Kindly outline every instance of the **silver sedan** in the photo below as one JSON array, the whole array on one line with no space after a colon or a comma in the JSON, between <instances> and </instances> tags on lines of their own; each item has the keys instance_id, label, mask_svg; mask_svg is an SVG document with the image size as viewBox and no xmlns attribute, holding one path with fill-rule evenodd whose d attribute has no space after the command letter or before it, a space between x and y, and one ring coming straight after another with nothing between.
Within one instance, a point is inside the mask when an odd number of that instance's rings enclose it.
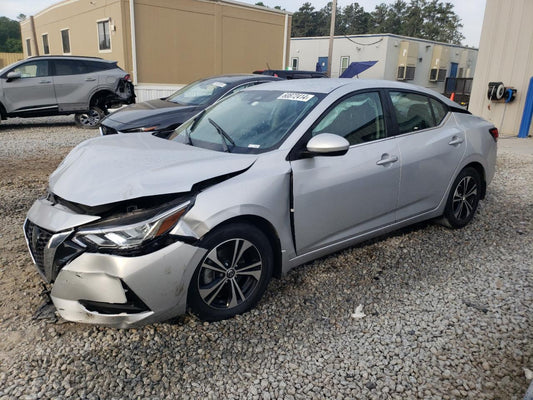
<instances>
[{"instance_id":1,"label":"silver sedan","mask_svg":"<svg viewBox=\"0 0 533 400\"><path fill-rule=\"evenodd\" d=\"M279 277L296 266L351 245L422 220L439 219L451 228L461 228L472 220L494 174L498 132L494 126L431 90L396 82L342 79L319 79L269 83L241 91L216 104L181 125L167 141L146 134L116 135L91 139L75 147L50 177L48 193L30 207L24 229L30 252L40 274L52 286L51 297L60 315L67 320L121 327L150 323L190 311L207 320L220 320L247 311L260 300L272 276Z\"/></svg>"}]
</instances>

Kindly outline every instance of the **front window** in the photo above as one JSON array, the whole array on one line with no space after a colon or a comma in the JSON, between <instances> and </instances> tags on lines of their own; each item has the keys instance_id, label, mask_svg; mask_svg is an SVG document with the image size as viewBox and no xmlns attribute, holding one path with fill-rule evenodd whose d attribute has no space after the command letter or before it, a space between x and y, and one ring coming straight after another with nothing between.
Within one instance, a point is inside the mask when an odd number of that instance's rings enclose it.
<instances>
[{"instance_id":1,"label":"front window","mask_svg":"<svg viewBox=\"0 0 533 400\"><path fill-rule=\"evenodd\" d=\"M109 20L104 20L106 21L101 21L97 23L98 29L98 35L99 49L100 51L105 50L111 50L110 33L109 24L110 26Z\"/></svg>"},{"instance_id":2,"label":"front window","mask_svg":"<svg viewBox=\"0 0 533 400\"><path fill-rule=\"evenodd\" d=\"M384 138L386 137L386 129L383 110L379 93L375 92L369 92L367 93L361 93L350 96L342 100L329 111L325 115L318 124L312 131L313 136L323 133L329 133L341 136L348 140L350 145L354 145Z\"/></svg>"},{"instance_id":3,"label":"front window","mask_svg":"<svg viewBox=\"0 0 533 400\"><path fill-rule=\"evenodd\" d=\"M314 107L324 96L311 93L296 93L277 91L244 91L235 94L222 102L218 103L176 129L170 139L200 147L221 151L241 153L261 153L278 147L292 130Z\"/></svg>"},{"instance_id":4,"label":"front window","mask_svg":"<svg viewBox=\"0 0 533 400\"><path fill-rule=\"evenodd\" d=\"M208 79L194 82L182 88L168 97L166 100L179 104L186 105L205 105L213 102L224 94L228 89L228 84L216 78L212 79Z\"/></svg>"},{"instance_id":5,"label":"front window","mask_svg":"<svg viewBox=\"0 0 533 400\"><path fill-rule=\"evenodd\" d=\"M18 66L9 72L17 72L21 74L21 78L32 78L39 77L48 76L48 61L42 60L34 61L28 62Z\"/></svg>"},{"instance_id":6,"label":"front window","mask_svg":"<svg viewBox=\"0 0 533 400\"><path fill-rule=\"evenodd\" d=\"M70 46L69 29L63 29L65 30L61 30L61 34L63 51L64 54L69 54L71 50L70 51Z\"/></svg>"}]
</instances>

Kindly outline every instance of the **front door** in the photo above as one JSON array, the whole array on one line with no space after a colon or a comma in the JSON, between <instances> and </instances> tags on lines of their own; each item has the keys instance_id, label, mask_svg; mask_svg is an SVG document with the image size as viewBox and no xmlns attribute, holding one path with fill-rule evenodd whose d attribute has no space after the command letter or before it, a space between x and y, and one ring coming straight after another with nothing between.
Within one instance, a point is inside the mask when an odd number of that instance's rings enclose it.
<instances>
[{"instance_id":1,"label":"front door","mask_svg":"<svg viewBox=\"0 0 533 400\"><path fill-rule=\"evenodd\" d=\"M352 238L358 235L393 223L395 219L395 208L397 203L399 178L400 174L398 149L394 138L387 138L379 92L372 92L347 96L331 108L311 131L311 136L323 133L331 133L344 136L352 146L344 156L319 156L291 161L293 173L294 221L296 249L299 255Z\"/></svg>"},{"instance_id":2,"label":"front door","mask_svg":"<svg viewBox=\"0 0 533 400\"><path fill-rule=\"evenodd\" d=\"M2 87L4 104L8 113L30 111L44 111L50 109L57 109L57 105L52 77L49 72L49 61L43 60L35 60L24 63L9 71L10 72L17 72L21 74L20 78L8 81L7 76L4 75L2 79Z\"/></svg>"},{"instance_id":3,"label":"front door","mask_svg":"<svg viewBox=\"0 0 533 400\"><path fill-rule=\"evenodd\" d=\"M319 57L316 66L316 71L326 73L328 69L328 57Z\"/></svg>"}]
</instances>

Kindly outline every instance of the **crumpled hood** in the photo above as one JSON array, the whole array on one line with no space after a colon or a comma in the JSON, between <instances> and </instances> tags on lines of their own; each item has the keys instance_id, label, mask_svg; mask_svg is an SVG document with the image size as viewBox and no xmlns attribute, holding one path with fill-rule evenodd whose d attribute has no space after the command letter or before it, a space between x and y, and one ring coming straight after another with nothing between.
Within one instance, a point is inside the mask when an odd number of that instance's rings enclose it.
<instances>
[{"instance_id":1,"label":"crumpled hood","mask_svg":"<svg viewBox=\"0 0 533 400\"><path fill-rule=\"evenodd\" d=\"M168 117L175 117L177 122L181 123L185 122L179 118L183 115L185 120L189 118L191 113L195 112L198 106L188 106L160 99L156 99L131 105L118 110L108 115L103 122L107 121L109 125L114 125L111 121L123 124L129 128L130 125L145 125L156 124L161 120Z\"/></svg>"},{"instance_id":2,"label":"crumpled hood","mask_svg":"<svg viewBox=\"0 0 533 400\"><path fill-rule=\"evenodd\" d=\"M212 151L162 139L142 133L123 135L114 135L90 139L80 144L71 151L49 178L49 187L54 194L69 201L90 206L95 206L147 196L191 191L193 184L215 177L244 170L251 166L258 159L256 155L235 154Z\"/></svg>"}]
</instances>

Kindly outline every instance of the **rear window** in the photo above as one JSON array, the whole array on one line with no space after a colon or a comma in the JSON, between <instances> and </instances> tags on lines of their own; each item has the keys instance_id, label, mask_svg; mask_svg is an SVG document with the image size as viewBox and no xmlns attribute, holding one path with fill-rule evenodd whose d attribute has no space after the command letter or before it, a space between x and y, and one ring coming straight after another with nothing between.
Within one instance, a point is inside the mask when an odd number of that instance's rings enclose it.
<instances>
[{"instance_id":1,"label":"rear window","mask_svg":"<svg viewBox=\"0 0 533 400\"><path fill-rule=\"evenodd\" d=\"M428 97L424 95L408 92L399 92L391 91L390 94L397 121L400 135L401 134L426 129L436 126L436 124L429 101Z\"/></svg>"},{"instance_id":2,"label":"rear window","mask_svg":"<svg viewBox=\"0 0 533 400\"><path fill-rule=\"evenodd\" d=\"M64 60L54 60L55 70L55 75L72 75L92 73L117 68L117 63L102 62L89 60L70 60L66 59Z\"/></svg>"}]
</instances>

